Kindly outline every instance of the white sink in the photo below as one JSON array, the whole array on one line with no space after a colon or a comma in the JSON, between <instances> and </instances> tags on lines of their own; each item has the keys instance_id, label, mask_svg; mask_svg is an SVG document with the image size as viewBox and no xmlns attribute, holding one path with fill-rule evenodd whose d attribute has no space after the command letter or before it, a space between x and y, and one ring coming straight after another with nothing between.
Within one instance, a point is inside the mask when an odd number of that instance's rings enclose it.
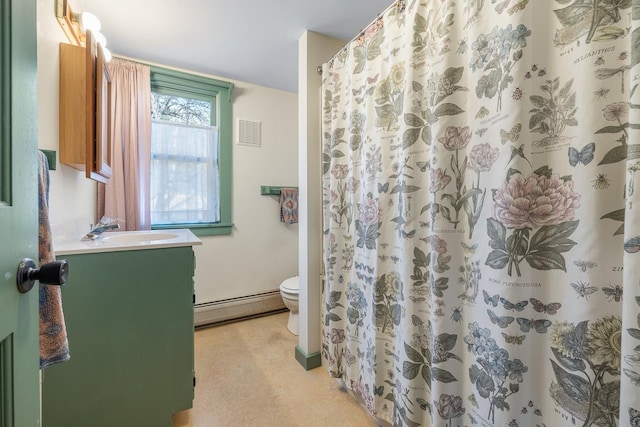
<instances>
[{"instance_id":1,"label":"white sink","mask_svg":"<svg viewBox=\"0 0 640 427\"><path fill-rule=\"evenodd\" d=\"M188 229L171 229L167 230L126 231L104 232L100 238L93 240L81 240L81 236L70 239L63 239L59 238L54 241L54 248L56 255L95 253L121 251L143 250L174 247L202 245L202 242Z\"/></svg>"},{"instance_id":2,"label":"white sink","mask_svg":"<svg viewBox=\"0 0 640 427\"><path fill-rule=\"evenodd\" d=\"M140 243L157 241L162 240L171 240L180 237L175 233L144 232L123 232L122 234L115 232L104 238L102 240L112 243L126 244L129 243Z\"/></svg>"}]
</instances>

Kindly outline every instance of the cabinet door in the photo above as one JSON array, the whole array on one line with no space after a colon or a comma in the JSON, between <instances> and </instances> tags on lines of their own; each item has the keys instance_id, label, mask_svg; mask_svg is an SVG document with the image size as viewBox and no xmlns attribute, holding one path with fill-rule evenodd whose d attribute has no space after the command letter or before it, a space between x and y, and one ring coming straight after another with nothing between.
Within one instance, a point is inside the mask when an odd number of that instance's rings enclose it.
<instances>
[{"instance_id":1,"label":"cabinet door","mask_svg":"<svg viewBox=\"0 0 640 427\"><path fill-rule=\"evenodd\" d=\"M85 122L88 115L87 81L86 50L81 47L60 42L60 61L59 138L60 162L81 171L85 171L87 160L86 144L88 130Z\"/></svg>"},{"instance_id":2,"label":"cabinet door","mask_svg":"<svg viewBox=\"0 0 640 427\"><path fill-rule=\"evenodd\" d=\"M193 290L194 256L191 247L172 248L90 254L64 255L74 268L64 289L64 305L66 326L72 355L70 361L47 368L43 385L43 426L48 427L171 427L171 414L190 408L194 397L193 384L194 331L193 314Z\"/></svg>"},{"instance_id":3,"label":"cabinet door","mask_svg":"<svg viewBox=\"0 0 640 427\"><path fill-rule=\"evenodd\" d=\"M87 30L86 37L86 45L87 101L87 115L86 120L87 132L86 149L87 153L86 164L86 177L100 182L107 183L111 176L111 92L110 79L106 65L105 57L102 48L97 43L91 32Z\"/></svg>"},{"instance_id":4,"label":"cabinet door","mask_svg":"<svg viewBox=\"0 0 640 427\"><path fill-rule=\"evenodd\" d=\"M106 184L111 176L112 141L111 126L111 89L110 80L103 51L90 31L86 32L86 47L77 46L60 43L60 162L64 164L85 172L86 177Z\"/></svg>"},{"instance_id":5,"label":"cabinet door","mask_svg":"<svg viewBox=\"0 0 640 427\"><path fill-rule=\"evenodd\" d=\"M92 166L92 172L107 180L111 177L112 140L111 125L111 82L102 46L97 45L96 70L96 85L95 89L96 93L95 136L95 156ZM89 176L94 179L98 179L92 176Z\"/></svg>"}]
</instances>

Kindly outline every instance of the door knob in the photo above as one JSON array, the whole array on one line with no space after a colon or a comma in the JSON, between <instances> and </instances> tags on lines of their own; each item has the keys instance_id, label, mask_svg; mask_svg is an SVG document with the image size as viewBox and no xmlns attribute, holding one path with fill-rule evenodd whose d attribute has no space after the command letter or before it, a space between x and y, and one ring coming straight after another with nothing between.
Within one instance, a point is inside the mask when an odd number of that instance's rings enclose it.
<instances>
[{"instance_id":1,"label":"door knob","mask_svg":"<svg viewBox=\"0 0 640 427\"><path fill-rule=\"evenodd\" d=\"M61 285L65 284L68 276L68 262L65 260L54 261L43 265L38 270L34 261L28 258L24 258L20 263L17 273L17 286L20 293L25 293L31 290L34 285L36 280L43 284L50 285Z\"/></svg>"}]
</instances>

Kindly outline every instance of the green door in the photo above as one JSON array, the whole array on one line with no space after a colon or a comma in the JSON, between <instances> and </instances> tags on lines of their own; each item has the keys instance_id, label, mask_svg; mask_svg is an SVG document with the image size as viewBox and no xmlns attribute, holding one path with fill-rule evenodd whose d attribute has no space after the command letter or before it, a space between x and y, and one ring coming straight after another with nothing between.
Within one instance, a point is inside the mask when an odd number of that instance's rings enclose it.
<instances>
[{"instance_id":1,"label":"green door","mask_svg":"<svg viewBox=\"0 0 640 427\"><path fill-rule=\"evenodd\" d=\"M0 203L0 427L36 427L39 423L39 401L38 298L37 284L30 292L23 294L19 293L16 286L16 274L20 261L26 257L38 260L37 218L38 214L37 186L36 95L36 0L0 0Z\"/></svg>"}]
</instances>

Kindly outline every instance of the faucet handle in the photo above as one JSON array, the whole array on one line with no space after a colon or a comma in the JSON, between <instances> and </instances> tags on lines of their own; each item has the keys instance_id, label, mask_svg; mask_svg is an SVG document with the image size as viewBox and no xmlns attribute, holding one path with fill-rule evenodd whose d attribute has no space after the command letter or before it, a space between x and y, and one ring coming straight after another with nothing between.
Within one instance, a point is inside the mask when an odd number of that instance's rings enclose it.
<instances>
[{"instance_id":1,"label":"faucet handle","mask_svg":"<svg viewBox=\"0 0 640 427\"><path fill-rule=\"evenodd\" d=\"M96 225L99 226L104 226L112 224L117 221L113 219L112 218L107 216L103 216L99 221L100 222Z\"/></svg>"}]
</instances>

